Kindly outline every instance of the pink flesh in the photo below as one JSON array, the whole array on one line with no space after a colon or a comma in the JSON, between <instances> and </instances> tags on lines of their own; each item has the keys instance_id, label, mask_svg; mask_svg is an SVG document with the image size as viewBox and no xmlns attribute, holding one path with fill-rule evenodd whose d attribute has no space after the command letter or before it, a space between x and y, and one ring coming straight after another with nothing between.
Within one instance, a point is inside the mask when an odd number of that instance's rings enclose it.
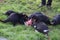
<instances>
[{"instance_id":1,"label":"pink flesh","mask_svg":"<svg viewBox=\"0 0 60 40\"><path fill-rule=\"evenodd\" d=\"M29 20L25 23L29 26L33 25L32 24L32 19Z\"/></svg>"}]
</instances>

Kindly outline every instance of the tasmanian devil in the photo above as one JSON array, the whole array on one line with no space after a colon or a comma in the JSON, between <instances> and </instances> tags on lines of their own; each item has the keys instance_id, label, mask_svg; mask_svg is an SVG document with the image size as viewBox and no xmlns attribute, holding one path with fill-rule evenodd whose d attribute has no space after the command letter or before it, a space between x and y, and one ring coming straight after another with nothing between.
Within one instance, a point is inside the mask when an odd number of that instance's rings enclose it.
<instances>
[{"instance_id":1,"label":"tasmanian devil","mask_svg":"<svg viewBox=\"0 0 60 40\"><path fill-rule=\"evenodd\" d=\"M54 16L52 21L51 24L54 25L60 24L60 14L59 14L55 16Z\"/></svg>"},{"instance_id":2,"label":"tasmanian devil","mask_svg":"<svg viewBox=\"0 0 60 40\"><path fill-rule=\"evenodd\" d=\"M15 26L17 23L24 24L25 21L27 21L28 17L26 14L14 12L10 14L9 14L8 18L4 20L0 20L0 21L5 23L9 22L13 22L11 23Z\"/></svg>"},{"instance_id":3,"label":"tasmanian devil","mask_svg":"<svg viewBox=\"0 0 60 40\"><path fill-rule=\"evenodd\" d=\"M42 13L40 12L36 12L34 13L29 16L29 20L27 21L32 20L30 21L35 20L37 20L38 22L38 20L47 24L51 24L49 18L50 17L48 17Z\"/></svg>"}]
</instances>

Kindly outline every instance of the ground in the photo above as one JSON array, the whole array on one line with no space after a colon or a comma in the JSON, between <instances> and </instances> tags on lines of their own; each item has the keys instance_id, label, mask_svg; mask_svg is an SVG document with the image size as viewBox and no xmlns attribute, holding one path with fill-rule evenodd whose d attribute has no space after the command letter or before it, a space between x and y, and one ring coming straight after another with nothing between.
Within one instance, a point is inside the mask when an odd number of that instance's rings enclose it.
<instances>
[{"instance_id":1,"label":"ground","mask_svg":"<svg viewBox=\"0 0 60 40\"><path fill-rule=\"evenodd\" d=\"M57 14L60 14L60 0L53 0L52 4L52 8L51 9L47 9L46 6L40 8L38 7L41 2L41 0L2 0L0 3L0 19L2 19L2 20L8 17L3 14L8 10L13 10L17 12L23 12L27 14L28 15L32 14L31 13L39 11L44 13L45 14L49 17L50 17L50 20L54 18L52 17ZM6 38L10 40L47 40L45 36L43 34L35 32L33 28L29 26L28 27L24 25L21 25L19 24L14 27L13 26L11 23L4 23L0 22L0 37L2 37ZM51 40L60 40L60 25L54 26L48 25L50 32L49 31L49 36Z\"/></svg>"}]
</instances>

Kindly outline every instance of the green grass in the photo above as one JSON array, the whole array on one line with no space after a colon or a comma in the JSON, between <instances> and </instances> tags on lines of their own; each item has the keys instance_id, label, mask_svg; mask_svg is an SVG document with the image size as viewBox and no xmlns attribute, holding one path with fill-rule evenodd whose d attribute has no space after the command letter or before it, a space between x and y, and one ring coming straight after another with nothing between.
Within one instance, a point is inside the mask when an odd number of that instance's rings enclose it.
<instances>
[{"instance_id":1,"label":"green grass","mask_svg":"<svg viewBox=\"0 0 60 40\"><path fill-rule=\"evenodd\" d=\"M46 6L44 7L38 8L38 6L41 2L41 0L5 0L1 2L0 3L0 19L2 19L2 20L7 18L7 16L3 15L7 10L13 10L17 12L23 12L27 14L28 15L32 14L34 12L42 12L48 16L48 18L49 16L51 20L52 19L54 15L59 14L60 14L60 7L59 3L60 5L60 0L53 0L52 4L52 8L50 9L46 8ZM19 25L19 24L14 27L13 27L11 23L4 23L0 22L0 36L4 37L10 40L47 40L45 36L43 34L35 32L33 28L32 27L28 27L24 25ZM49 36L51 40L60 40L60 25L54 26L49 26L51 25L48 26L50 31L49 34Z\"/></svg>"}]
</instances>

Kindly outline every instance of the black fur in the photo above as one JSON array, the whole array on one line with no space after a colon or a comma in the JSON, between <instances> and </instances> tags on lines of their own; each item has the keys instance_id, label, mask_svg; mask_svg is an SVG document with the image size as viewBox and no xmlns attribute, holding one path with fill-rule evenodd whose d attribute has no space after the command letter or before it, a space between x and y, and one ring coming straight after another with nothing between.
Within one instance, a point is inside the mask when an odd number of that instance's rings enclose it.
<instances>
[{"instance_id":1,"label":"black fur","mask_svg":"<svg viewBox=\"0 0 60 40\"><path fill-rule=\"evenodd\" d=\"M29 16L29 19L35 19L36 21L43 22L47 24L51 24L49 19L50 18L40 12L36 12L32 14Z\"/></svg>"},{"instance_id":2,"label":"black fur","mask_svg":"<svg viewBox=\"0 0 60 40\"><path fill-rule=\"evenodd\" d=\"M11 23L15 26L17 23L24 24L25 20L26 22L28 18L28 16L22 13L18 13L14 12L15 13L9 13L9 10L7 14L9 15L7 19L5 20L0 20L0 21L5 23L9 22L13 22Z\"/></svg>"},{"instance_id":3,"label":"black fur","mask_svg":"<svg viewBox=\"0 0 60 40\"><path fill-rule=\"evenodd\" d=\"M51 24L54 25L60 24L60 14L55 16L54 17L52 21Z\"/></svg>"},{"instance_id":4,"label":"black fur","mask_svg":"<svg viewBox=\"0 0 60 40\"><path fill-rule=\"evenodd\" d=\"M36 29L34 30L38 30L36 31L40 32L44 34L47 34L48 36L49 29L48 31L48 26L43 22L34 22L32 26ZM46 31L46 32L45 33L45 31Z\"/></svg>"},{"instance_id":5,"label":"black fur","mask_svg":"<svg viewBox=\"0 0 60 40\"><path fill-rule=\"evenodd\" d=\"M4 13L4 14L8 16L13 13L17 13L16 12L12 10L8 10L8 11Z\"/></svg>"}]
</instances>

